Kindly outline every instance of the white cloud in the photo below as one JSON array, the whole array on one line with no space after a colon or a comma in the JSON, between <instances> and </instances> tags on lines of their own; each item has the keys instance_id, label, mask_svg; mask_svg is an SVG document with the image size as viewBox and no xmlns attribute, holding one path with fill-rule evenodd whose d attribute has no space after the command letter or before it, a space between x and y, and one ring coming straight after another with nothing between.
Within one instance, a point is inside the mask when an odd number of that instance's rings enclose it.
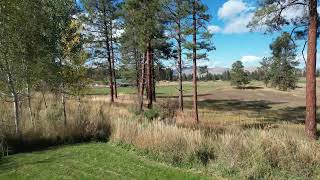
<instances>
[{"instance_id":1,"label":"white cloud","mask_svg":"<svg viewBox=\"0 0 320 180\"><path fill-rule=\"evenodd\" d=\"M225 26L222 31L223 33L227 34L231 34L244 33L249 32L249 28L247 28L248 23L249 23L254 15L254 14L253 10L256 8L251 6L242 0L228 0L227 2L223 4L223 5L218 11L218 17L224 21L225 25Z\"/></svg>"},{"instance_id":2,"label":"white cloud","mask_svg":"<svg viewBox=\"0 0 320 180\"><path fill-rule=\"evenodd\" d=\"M247 7L245 3L241 0L230 0L223 4L223 5L218 11L218 17L222 19L228 19L232 18L236 16L240 13L244 11Z\"/></svg>"},{"instance_id":3,"label":"white cloud","mask_svg":"<svg viewBox=\"0 0 320 180\"><path fill-rule=\"evenodd\" d=\"M240 0L228 0L219 8L218 13L218 15L219 19L223 20L225 24L221 31L218 31L227 34L236 34L249 32L250 30L247 26L248 24L251 20L254 15L254 11L257 7L253 7L250 3L247 3L250 1ZM294 19L299 17L303 17L306 13L308 13L305 7L300 5L296 5L288 8L282 12L283 16L288 20ZM318 6L318 12L320 12L320 6ZM282 3L287 3L287 1L286 1Z\"/></svg>"},{"instance_id":4,"label":"white cloud","mask_svg":"<svg viewBox=\"0 0 320 180\"><path fill-rule=\"evenodd\" d=\"M221 62L216 60L207 60L209 61L202 60L204 61L199 61L197 65L200 66L208 66L210 68L216 67L221 64Z\"/></svg>"},{"instance_id":5,"label":"white cloud","mask_svg":"<svg viewBox=\"0 0 320 180\"><path fill-rule=\"evenodd\" d=\"M237 34L249 32L250 30L247 26L251 20L254 15L254 13L247 13L242 15L241 15L227 22L224 28L223 32L226 34Z\"/></svg>"},{"instance_id":6,"label":"white cloud","mask_svg":"<svg viewBox=\"0 0 320 180\"><path fill-rule=\"evenodd\" d=\"M241 62L246 63L255 63L261 60L261 57L256 56L252 55L245 55L247 56L242 56L240 60Z\"/></svg>"},{"instance_id":7,"label":"white cloud","mask_svg":"<svg viewBox=\"0 0 320 180\"><path fill-rule=\"evenodd\" d=\"M212 33L217 33L222 31L222 29L218 26L213 25L209 25L208 28L209 32Z\"/></svg>"},{"instance_id":8,"label":"white cloud","mask_svg":"<svg viewBox=\"0 0 320 180\"><path fill-rule=\"evenodd\" d=\"M298 67L300 68L304 68L306 67L307 55L305 51L304 56L304 58L301 53L297 55L299 56L296 57L296 60L300 63ZM317 58L317 68L320 68L319 63L320 65L320 53L318 53L316 54Z\"/></svg>"},{"instance_id":9,"label":"white cloud","mask_svg":"<svg viewBox=\"0 0 320 180\"><path fill-rule=\"evenodd\" d=\"M284 9L283 15L285 18L289 20L294 19L300 17L304 17L302 16L306 13L305 10L306 10L305 7L301 6L302 5L298 5L296 6L292 6L288 8L285 11Z\"/></svg>"}]
</instances>

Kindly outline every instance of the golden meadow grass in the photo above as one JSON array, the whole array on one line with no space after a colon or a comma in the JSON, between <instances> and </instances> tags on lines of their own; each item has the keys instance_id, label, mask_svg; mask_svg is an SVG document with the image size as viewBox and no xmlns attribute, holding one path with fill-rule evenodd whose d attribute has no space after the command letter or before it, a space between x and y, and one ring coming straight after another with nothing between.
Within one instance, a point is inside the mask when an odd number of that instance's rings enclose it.
<instances>
[{"instance_id":1,"label":"golden meadow grass","mask_svg":"<svg viewBox=\"0 0 320 180\"><path fill-rule=\"evenodd\" d=\"M188 111L184 113L177 112L174 117L174 121L169 122L162 119L149 120L140 115L136 115L131 112L134 100L126 96L124 104L120 103L113 105L108 104L108 97L101 96L83 97L80 102L76 99L67 99L67 127L63 127L62 107L57 96L46 95L47 109L44 104L44 100L39 97L33 99L33 107L36 124L36 129L32 127L29 117L28 108L22 108L22 136L25 141L36 146L42 143L52 145L81 142L93 140L109 140L114 143L127 144L139 149L150 153L162 161L176 165L184 165L194 167L205 167L207 173L219 172L224 176L230 177L237 176L244 178L274 178L280 174L284 177L297 177L314 178L319 177L320 151L319 142L308 140L304 138L302 126L288 123L280 123L275 125L261 126L249 126L253 124L263 123L263 118L248 117L246 113L241 114L212 112L212 120L208 111L202 111L203 121L197 126L193 125ZM10 147L10 141L14 127L12 121L11 103L1 103L1 131L6 137ZM27 106L23 102L22 107Z\"/></svg>"}]
</instances>

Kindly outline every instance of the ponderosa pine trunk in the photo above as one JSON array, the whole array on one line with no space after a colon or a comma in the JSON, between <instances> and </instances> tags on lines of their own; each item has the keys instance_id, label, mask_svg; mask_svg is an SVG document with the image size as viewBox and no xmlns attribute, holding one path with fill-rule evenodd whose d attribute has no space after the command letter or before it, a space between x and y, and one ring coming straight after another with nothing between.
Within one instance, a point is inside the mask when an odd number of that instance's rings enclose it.
<instances>
[{"instance_id":1,"label":"ponderosa pine trunk","mask_svg":"<svg viewBox=\"0 0 320 180\"><path fill-rule=\"evenodd\" d=\"M104 23L105 39L106 37L105 41L107 53L108 70L109 80L110 98L110 102L113 103L114 101L114 94L113 77L112 62L111 53L110 42L109 33L109 29L107 19L107 14L106 16L107 11L105 5L103 8Z\"/></svg>"},{"instance_id":2,"label":"ponderosa pine trunk","mask_svg":"<svg viewBox=\"0 0 320 180\"><path fill-rule=\"evenodd\" d=\"M146 66L145 68L146 60L146 54L145 52L142 59L141 68L140 83L139 98L139 111L142 112L143 110L143 105L144 96L145 76L145 72Z\"/></svg>"},{"instance_id":3,"label":"ponderosa pine trunk","mask_svg":"<svg viewBox=\"0 0 320 180\"><path fill-rule=\"evenodd\" d=\"M110 102L113 103L114 101L114 91L113 76L112 63L110 50L109 41L107 44L108 63L109 71L109 80L110 96Z\"/></svg>"},{"instance_id":4,"label":"ponderosa pine trunk","mask_svg":"<svg viewBox=\"0 0 320 180\"><path fill-rule=\"evenodd\" d=\"M156 96L156 81L155 77L154 68L153 69L153 83L152 88L153 86L152 95L153 100L156 104L157 101Z\"/></svg>"},{"instance_id":5,"label":"ponderosa pine trunk","mask_svg":"<svg viewBox=\"0 0 320 180\"><path fill-rule=\"evenodd\" d=\"M32 109L32 102L30 88L29 83L27 86L27 92L28 104L29 112L30 120L34 130L36 129L35 121L34 119L34 115Z\"/></svg>"},{"instance_id":6,"label":"ponderosa pine trunk","mask_svg":"<svg viewBox=\"0 0 320 180\"><path fill-rule=\"evenodd\" d=\"M16 135L19 135L19 137L21 133L20 130L20 112L19 99L18 94L14 92L13 95L13 105L14 113L15 127Z\"/></svg>"},{"instance_id":7,"label":"ponderosa pine trunk","mask_svg":"<svg viewBox=\"0 0 320 180\"><path fill-rule=\"evenodd\" d=\"M114 91L114 95L116 99L118 98L117 85L116 77L115 66L115 57L114 53L113 40L113 32L112 34L113 25L112 21L110 21L111 31L110 40L111 38L110 43L111 51L112 63L113 79Z\"/></svg>"},{"instance_id":8,"label":"ponderosa pine trunk","mask_svg":"<svg viewBox=\"0 0 320 180\"><path fill-rule=\"evenodd\" d=\"M20 102L18 92L16 90L15 86L11 72L11 68L7 60L5 58L5 63L7 72L7 76L8 82L7 82L10 88L11 93L13 98L13 105L14 117L15 129L16 135L21 136L20 125L20 110L19 106Z\"/></svg>"},{"instance_id":9,"label":"ponderosa pine trunk","mask_svg":"<svg viewBox=\"0 0 320 180\"><path fill-rule=\"evenodd\" d=\"M309 3L309 21L308 44L307 65L306 70L307 68L306 75L306 111L305 128L305 132L308 137L312 139L316 139L317 137L317 127L316 113L317 109L316 104L316 70L317 38L317 22L318 18L317 11L317 0L310 0Z\"/></svg>"},{"instance_id":10,"label":"ponderosa pine trunk","mask_svg":"<svg viewBox=\"0 0 320 180\"><path fill-rule=\"evenodd\" d=\"M41 89L42 98L44 102L45 107L47 110L48 107L47 102L45 96L45 92L42 90Z\"/></svg>"},{"instance_id":11,"label":"ponderosa pine trunk","mask_svg":"<svg viewBox=\"0 0 320 180\"><path fill-rule=\"evenodd\" d=\"M141 60L142 59L141 56L139 58L136 51L136 48L134 51L134 56L136 60L136 85L138 96L139 98L140 92L140 73L139 68L140 68L142 67Z\"/></svg>"},{"instance_id":12,"label":"ponderosa pine trunk","mask_svg":"<svg viewBox=\"0 0 320 180\"><path fill-rule=\"evenodd\" d=\"M195 123L199 123L198 110L198 103L197 86L197 27L196 10L196 1L194 0L193 3L192 17L193 19L193 114Z\"/></svg>"},{"instance_id":13,"label":"ponderosa pine trunk","mask_svg":"<svg viewBox=\"0 0 320 180\"><path fill-rule=\"evenodd\" d=\"M152 53L151 43L149 42L148 41L147 48L147 91L148 97L147 95L148 100L148 104L147 105L148 109L152 109L153 105L153 78L152 74L153 70Z\"/></svg>"},{"instance_id":14,"label":"ponderosa pine trunk","mask_svg":"<svg viewBox=\"0 0 320 180\"><path fill-rule=\"evenodd\" d=\"M183 95L182 72L182 45L181 28L181 22L179 18L177 25L178 25L177 32L178 30L178 67L179 89L179 107L182 112L184 110ZM178 2L180 2L179 0Z\"/></svg>"},{"instance_id":15,"label":"ponderosa pine trunk","mask_svg":"<svg viewBox=\"0 0 320 180\"><path fill-rule=\"evenodd\" d=\"M66 97L64 92L63 93L62 91L61 101L62 99L63 110L64 124L65 128L67 125L67 119L66 104ZM64 83L63 85L63 91L64 91Z\"/></svg>"},{"instance_id":16,"label":"ponderosa pine trunk","mask_svg":"<svg viewBox=\"0 0 320 180\"><path fill-rule=\"evenodd\" d=\"M151 55L152 65L151 63L152 67L152 80L153 78L152 85L152 97L154 102L155 102L157 101L156 96L156 80L155 69L154 62L153 58L154 59L153 55L153 51L151 51Z\"/></svg>"}]
</instances>

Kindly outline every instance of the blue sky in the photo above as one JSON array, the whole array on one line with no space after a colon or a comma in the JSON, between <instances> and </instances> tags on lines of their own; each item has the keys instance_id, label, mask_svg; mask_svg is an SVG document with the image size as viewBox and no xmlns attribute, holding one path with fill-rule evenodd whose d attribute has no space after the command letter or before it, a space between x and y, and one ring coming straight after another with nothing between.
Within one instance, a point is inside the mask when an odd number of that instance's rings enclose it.
<instances>
[{"instance_id":1,"label":"blue sky","mask_svg":"<svg viewBox=\"0 0 320 180\"><path fill-rule=\"evenodd\" d=\"M249 1L245 0L202 0L209 8L209 12L212 16L210 27L215 34L213 40L217 50L209 53L209 62L200 62L199 65L207 65L211 67L217 66L226 67L230 67L233 62L237 60L241 60L245 66L258 66L259 62L262 58L270 55L269 45L281 32L276 32L272 34L265 34L262 32L250 32L246 25L250 20L253 15L256 5L254 0ZM297 12L288 10L288 16L295 16ZM301 63L300 67L304 67L304 63ZM296 53L301 56L300 50Z\"/></svg>"}]
</instances>

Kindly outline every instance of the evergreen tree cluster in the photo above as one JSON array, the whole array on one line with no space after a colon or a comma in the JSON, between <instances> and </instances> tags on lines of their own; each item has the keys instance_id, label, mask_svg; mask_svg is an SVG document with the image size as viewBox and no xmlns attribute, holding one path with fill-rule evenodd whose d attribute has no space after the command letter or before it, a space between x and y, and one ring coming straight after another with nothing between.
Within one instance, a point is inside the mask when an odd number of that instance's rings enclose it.
<instances>
[{"instance_id":1,"label":"evergreen tree cluster","mask_svg":"<svg viewBox=\"0 0 320 180\"><path fill-rule=\"evenodd\" d=\"M232 64L232 68L230 73L231 75L231 84L234 85L238 88L242 88L246 86L246 85L250 83L248 74L244 69L244 67L241 61L236 61L236 62Z\"/></svg>"},{"instance_id":2,"label":"evergreen tree cluster","mask_svg":"<svg viewBox=\"0 0 320 180\"><path fill-rule=\"evenodd\" d=\"M296 58L296 45L292 41L289 33L284 33L274 41L270 46L272 53L272 57L264 58L261 64L260 70L263 72L263 80L265 84L279 89L285 91L289 89L295 89L297 85L299 75L299 71L296 67L300 64Z\"/></svg>"}]
</instances>

